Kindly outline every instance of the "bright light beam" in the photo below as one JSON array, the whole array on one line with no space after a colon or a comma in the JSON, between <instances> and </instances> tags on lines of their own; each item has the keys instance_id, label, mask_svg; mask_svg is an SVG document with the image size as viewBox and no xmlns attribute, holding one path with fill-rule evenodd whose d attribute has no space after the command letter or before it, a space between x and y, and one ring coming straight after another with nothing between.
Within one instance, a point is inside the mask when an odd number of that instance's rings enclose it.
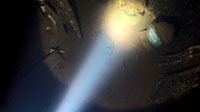
<instances>
[{"instance_id":1,"label":"bright light beam","mask_svg":"<svg viewBox=\"0 0 200 112\"><path fill-rule=\"evenodd\" d=\"M75 78L70 87L64 99L61 103L56 111L57 112L81 112L81 108L82 110L86 105L92 96L96 93L99 86L104 83L107 74L106 73L109 66L110 59L113 53L113 45L110 39L104 35L100 35L99 39L90 53L82 67Z\"/></svg>"}]
</instances>

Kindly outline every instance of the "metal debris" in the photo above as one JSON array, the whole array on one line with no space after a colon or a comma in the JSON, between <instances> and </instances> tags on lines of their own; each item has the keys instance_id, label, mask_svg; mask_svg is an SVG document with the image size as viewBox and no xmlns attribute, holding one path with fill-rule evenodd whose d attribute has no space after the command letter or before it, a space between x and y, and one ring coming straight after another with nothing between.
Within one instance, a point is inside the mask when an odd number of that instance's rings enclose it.
<instances>
[{"instance_id":1,"label":"metal debris","mask_svg":"<svg viewBox=\"0 0 200 112\"><path fill-rule=\"evenodd\" d=\"M79 26L78 22L77 21L74 13L68 1L64 0L38 0L38 3L41 10L44 16L45 16L52 21L53 25L55 26L57 23L55 18L58 18L59 23L63 24L63 26L66 32L70 32L75 36L76 36L81 39L83 40Z\"/></svg>"},{"instance_id":2,"label":"metal debris","mask_svg":"<svg viewBox=\"0 0 200 112\"><path fill-rule=\"evenodd\" d=\"M71 7L68 1L66 0L47 0L50 5L51 3L51 7L53 7L54 11L55 9L56 15L59 19L60 23L64 25L63 26L66 32L70 32L71 33L77 37L83 40L79 26L78 22L76 18L77 15L74 14L74 12Z\"/></svg>"},{"instance_id":3,"label":"metal debris","mask_svg":"<svg viewBox=\"0 0 200 112\"><path fill-rule=\"evenodd\" d=\"M200 65L200 54L196 54L192 55L189 55L183 58L176 59L172 61L166 62L159 64L159 66L163 74L166 74L171 75L175 73L180 72L185 70L190 69L199 65Z\"/></svg>"},{"instance_id":4,"label":"metal debris","mask_svg":"<svg viewBox=\"0 0 200 112\"><path fill-rule=\"evenodd\" d=\"M54 26L56 25L56 21L55 20L51 15L47 8L49 6L45 3L47 2L43 0L39 0L39 2L38 0L39 6L44 16L45 16L51 20Z\"/></svg>"},{"instance_id":5,"label":"metal debris","mask_svg":"<svg viewBox=\"0 0 200 112\"><path fill-rule=\"evenodd\" d=\"M51 30L51 27L46 27L47 32L48 31Z\"/></svg>"},{"instance_id":6,"label":"metal debris","mask_svg":"<svg viewBox=\"0 0 200 112\"><path fill-rule=\"evenodd\" d=\"M64 51L60 50L60 47L58 45L57 47L53 47L49 52L49 54L58 53L56 54L60 55L63 60L65 60L65 59L64 55L63 57Z\"/></svg>"},{"instance_id":7,"label":"metal debris","mask_svg":"<svg viewBox=\"0 0 200 112\"><path fill-rule=\"evenodd\" d=\"M54 19L51 15L46 16L51 20L54 26L56 25L56 21Z\"/></svg>"}]
</instances>

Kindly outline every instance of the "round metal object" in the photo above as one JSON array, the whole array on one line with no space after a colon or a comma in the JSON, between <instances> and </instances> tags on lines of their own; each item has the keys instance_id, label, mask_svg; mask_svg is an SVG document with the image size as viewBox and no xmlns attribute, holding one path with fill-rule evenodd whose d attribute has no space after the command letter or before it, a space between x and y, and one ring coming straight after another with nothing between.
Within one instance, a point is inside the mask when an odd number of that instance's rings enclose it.
<instances>
[{"instance_id":1,"label":"round metal object","mask_svg":"<svg viewBox=\"0 0 200 112\"><path fill-rule=\"evenodd\" d=\"M143 42L144 47L148 49L155 48L165 45L169 44L172 40L174 35L174 29L173 25L170 24L166 22L157 22L159 23L154 23L151 25L149 27L145 33L143 35L141 39L142 39L142 44Z\"/></svg>"}]
</instances>

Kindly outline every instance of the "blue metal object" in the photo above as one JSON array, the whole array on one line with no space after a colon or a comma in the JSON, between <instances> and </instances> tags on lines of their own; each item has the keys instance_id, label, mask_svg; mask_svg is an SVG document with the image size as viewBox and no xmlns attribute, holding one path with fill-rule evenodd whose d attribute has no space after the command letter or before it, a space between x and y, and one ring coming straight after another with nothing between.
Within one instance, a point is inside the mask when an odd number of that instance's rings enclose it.
<instances>
[{"instance_id":1,"label":"blue metal object","mask_svg":"<svg viewBox=\"0 0 200 112\"><path fill-rule=\"evenodd\" d=\"M162 42L155 29L155 27L153 24L149 31L147 35L149 41L153 46L158 47L162 45Z\"/></svg>"}]
</instances>

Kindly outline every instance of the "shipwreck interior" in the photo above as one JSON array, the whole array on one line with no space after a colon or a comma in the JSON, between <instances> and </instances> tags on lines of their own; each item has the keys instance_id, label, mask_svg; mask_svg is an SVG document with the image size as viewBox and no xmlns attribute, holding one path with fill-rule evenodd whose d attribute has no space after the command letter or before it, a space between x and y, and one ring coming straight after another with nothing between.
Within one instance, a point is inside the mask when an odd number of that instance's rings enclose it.
<instances>
[{"instance_id":1,"label":"shipwreck interior","mask_svg":"<svg viewBox=\"0 0 200 112\"><path fill-rule=\"evenodd\" d=\"M186 112L200 111L200 53L200 7L199 0L19 0L5 2L6 9L2 10L5 14L2 15L4 25L2 27L5 31L2 35L2 60L3 70L1 74L0 101L0 112L169 112L188 111Z\"/></svg>"}]
</instances>

